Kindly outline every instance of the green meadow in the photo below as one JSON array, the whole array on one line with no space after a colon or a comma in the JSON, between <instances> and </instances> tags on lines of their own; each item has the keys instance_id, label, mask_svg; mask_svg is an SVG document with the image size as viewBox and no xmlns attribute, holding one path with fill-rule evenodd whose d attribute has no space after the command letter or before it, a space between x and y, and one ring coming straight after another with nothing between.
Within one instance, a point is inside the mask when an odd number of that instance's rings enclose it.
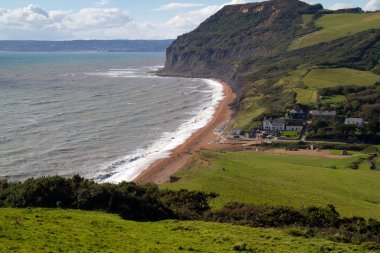
<instances>
[{"instance_id":1,"label":"green meadow","mask_svg":"<svg viewBox=\"0 0 380 253\"><path fill-rule=\"evenodd\" d=\"M55 209L20 209L0 208L0 252L132 252L144 252L148 253L157 252L235 252L239 251L252 252L372 252L367 250L368 244L359 245L336 243L324 239L314 238L309 238L290 236L292 230L255 228L216 223L187 221L176 221L172 220L146 223L121 220L119 216L101 212Z\"/></svg>"},{"instance_id":2,"label":"green meadow","mask_svg":"<svg viewBox=\"0 0 380 253\"><path fill-rule=\"evenodd\" d=\"M169 183L163 186L172 189L179 189L184 188L218 193L220 196L213 200L212 204L213 208L220 208L230 202L236 201L244 203L249 203L303 207L312 205L324 206L332 203L343 216L359 216L380 219L380 171L370 171L367 162L362 163L358 170L348 169L349 164L366 155L357 155L353 157L336 159L313 156L281 155L258 152L218 152L201 150L198 157L189 162L186 167L175 175L182 178L176 183Z\"/></svg>"},{"instance_id":3,"label":"green meadow","mask_svg":"<svg viewBox=\"0 0 380 253\"><path fill-rule=\"evenodd\" d=\"M281 79L278 83L278 85L282 85L288 88L296 87L292 89L301 94L300 95L300 99L310 98L313 99L312 93L313 89L323 88L330 87L334 87L340 85L370 86L380 81L380 75L377 75L369 71L364 71L346 68L330 68L328 69L313 69L307 70L305 69L292 71L285 77ZM299 84L305 86L311 90L303 88L298 88Z\"/></svg>"},{"instance_id":4,"label":"green meadow","mask_svg":"<svg viewBox=\"0 0 380 253\"><path fill-rule=\"evenodd\" d=\"M288 91L292 91L296 93L296 102L302 104L313 104L317 103L319 99L318 94L318 89L330 87L335 87L340 85L367 86L373 85L377 82L380 82L380 75L377 75L369 71L364 71L346 68L331 68L329 69L299 69L291 72L286 76L280 79L276 84L276 86L280 86L284 88ZM324 104L338 103L346 101L344 96L334 96L332 97L325 97L321 102Z\"/></svg>"},{"instance_id":5,"label":"green meadow","mask_svg":"<svg viewBox=\"0 0 380 253\"><path fill-rule=\"evenodd\" d=\"M308 34L299 38L294 41L289 48L291 50L297 49L318 44L324 42L326 42L337 39L347 36L353 35L357 33L371 29L380 29L380 13L375 13L355 14L349 13L351 14L332 14L324 15L320 18L315 21L315 25L321 29L321 30ZM305 15L303 19L305 25L311 21L311 15Z\"/></svg>"},{"instance_id":6,"label":"green meadow","mask_svg":"<svg viewBox=\"0 0 380 253\"><path fill-rule=\"evenodd\" d=\"M380 75L377 75L369 71L362 71L353 69L343 68L332 68L330 69L313 69L309 71L307 75L303 77L300 81L310 88L318 88L333 87L339 85L371 86L375 83L380 81Z\"/></svg>"}]
</instances>

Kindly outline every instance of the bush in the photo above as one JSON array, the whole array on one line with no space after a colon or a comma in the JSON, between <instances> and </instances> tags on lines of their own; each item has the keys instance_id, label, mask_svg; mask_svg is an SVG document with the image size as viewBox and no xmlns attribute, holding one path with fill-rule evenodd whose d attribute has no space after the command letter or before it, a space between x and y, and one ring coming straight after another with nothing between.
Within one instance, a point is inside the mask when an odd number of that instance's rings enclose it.
<instances>
[{"instance_id":1,"label":"bush","mask_svg":"<svg viewBox=\"0 0 380 253\"><path fill-rule=\"evenodd\" d=\"M292 228L288 233L294 236L309 237L318 235L327 236L334 241L343 242L352 242L356 243L369 242L375 242L380 243L380 222L373 219L366 220L360 217L346 218L341 218L333 205L329 205L326 207L310 207L305 209L297 210L293 208L285 207L271 207L264 205L250 205L238 203L230 203L220 210L209 214L206 218L208 221L212 221L242 225L247 225L255 227L290 227L307 228L307 233L299 229Z\"/></svg>"},{"instance_id":2,"label":"bush","mask_svg":"<svg viewBox=\"0 0 380 253\"><path fill-rule=\"evenodd\" d=\"M182 190L177 192L175 191L161 191L155 186L139 186L131 182L123 182L119 184L98 184L91 180L85 179L77 175L70 178L65 178L58 176L43 177L35 179L33 178L29 179L24 182L12 182L0 181L0 206L7 207L28 207L69 208L87 210L103 210L112 213L118 213L122 218L139 221L154 221L172 218L193 219L200 219L204 213L210 209L208 203L209 199L216 196L216 194L207 194L202 192Z\"/></svg>"},{"instance_id":3,"label":"bush","mask_svg":"<svg viewBox=\"0 0 380 253\"><path fill-rule=\"evenodd\" d=\"M176 214L177 218L184 219L199 219L202 217L203 213L210 209L210 207L208 203L210 199L217 197L217 194L213 193L208 194L204 192L194 191L190 191L182 189L178 191L166 190L157 192L159 199L167 206Z\"/></svg>"},{"instance_id":4,"label":"bush","mask_svg":"<svg viewBox=\"0 0 380 253\"><path fill-rule=\"evenodd\" d=\"M238 243L236 244L232 247L233 252L234 251L247 251L247 244L245 243Z\"/></svg>"},{"instance_id":5,"label":"bush","mask_svg":"<svg viewBox=\"0 0 380 253\"><path fill-rule=\"evenodd\" d=\"M208 203L210 199L215 198L218 194L184 190L177 191L165 190L160 190L155 186L150 185L144 186L139 186L131 182L123 182L119 184L98 184L91 180L85 179L77 175L72 178L65 178L57 176L28 179L24 182L11 182L1 181L0 188L0 207L33 207L68 208L90 210L101 210L119 214L122 218L137 221L155 221L167 219L179 219L202 220L260 227L296 227L308 229L306 233L295 230L290 231L291 235L308 237L318 235L328 236L335 241L360 243L365 242L373 242L380 243L380 222L373 219L366 220L360 217L346 218L340 218L339 214L331 204L326 207L311 207L299 210L291 207L281 206L253 205L234 203L229 204L217 211L211 211ZM239 251L252 251L242 244L233 249Z\"/></svg>"}]
</instances>

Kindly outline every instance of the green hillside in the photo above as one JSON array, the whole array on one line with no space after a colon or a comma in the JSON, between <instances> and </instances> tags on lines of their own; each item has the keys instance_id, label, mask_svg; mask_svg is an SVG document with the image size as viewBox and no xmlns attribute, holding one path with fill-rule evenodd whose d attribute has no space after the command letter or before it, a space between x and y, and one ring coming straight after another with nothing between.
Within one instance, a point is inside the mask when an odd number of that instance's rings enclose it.
<instances>
[{"instance_id":1,"label":"green hillside","mask_svg":"<svg viewBox=\"0 0 380 253\"><path fill-rule=\"evenodd\" d=\"M307 70L303 75L299 75L299 71L292 72L290 75L291 78L297 82L301 82L305 85L310 88L318 88L333 87L341 85L369 86L375 84L376 82L380 82L380 75L377 75L369 71L364 71L352 69L344 68L332 68L328 69L317 69Z\"/></svg>"},{"instance_id":2,"label":"green hillside","mask_svg":"<svg viewBox=\"0 0 380 253\"><path fill-rule=\"evenodd\" d=\"M228 203L234 201L249 203L277 205L288 205L299 207L312 205L323 206L332 203L343 216L350 216L355 215L380 219L380 191L380 172L370 170L367 163L363 163L360 170L348 169L349 164L358 159L361 156L349 158L336 159L312 156L288 155L281 155L251 152L225 152L201 151L199 159L204 162L199 163L195 159L182 170L175 175L182 178L180 181L162 186L172 189L186 188L207 191L213 191L221 195L211 203L215 208L219 208Z\"/></svg>"},{"instance_id":3,"label":"green hillside","mask_svg":"<svg viewBox=\"0 0 380 253\"><path fill-rule=\"evenodd\" d=\"M358 33L366 30L373 29L380 29L380 13L363 13L361 14L347 13L344 14L330 14L324 15L320 18L315 21L315 26L321 29L317 31L310 34L308 34L297 39L293 41L289 48L291 50L310 46L340 38ZM303 20L306 24L312 21L312 15L305 15Z\"/></svg>"},{"instance_id":4,"label":"green hillside","mask_svg":"<svg viewBox=\"0 0 380 253\"><path fill-rule=\"evenodd\" d=\"M364 244L360 246L351 244L335 243L322 239L291 236L291 230L252 228L248 227L206 222L168 221L141 223L123 220L117 216L100 212L79 211L56 209L20 209L0 208L0 252L8 253L13 252L139 252L143 253L160 252L168 253L175 252L230 252L245 251L240 249L246 248L245 252L359 252L370 252L371 244Z\"/></svg>"}]
</instances>

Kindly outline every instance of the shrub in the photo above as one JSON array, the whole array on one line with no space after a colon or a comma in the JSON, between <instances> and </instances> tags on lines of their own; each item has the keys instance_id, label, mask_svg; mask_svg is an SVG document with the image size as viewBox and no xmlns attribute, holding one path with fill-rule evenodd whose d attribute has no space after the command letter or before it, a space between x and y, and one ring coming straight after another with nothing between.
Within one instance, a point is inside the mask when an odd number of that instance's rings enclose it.
<instances>
[{"instance_id":1,"label":"shrub","mask_svg":"<svg viewBox=\"0 0 380 253\"><path fill-rule=\"evenodd\" d=\"M245 243L238 243L234 245L233 244L232 250L235 251L247 251L247 244Z\"/></svg>"},{"instance_id":2,"label":"shrub","mask_svg":"<svg viewBox=\"0 0 380 253\"><path fill-rule=\"evenodd\" d=\"M209 208L208 202L210 198L216 197L216 194L207 194L203 192L191 191L184 190L178 191L161 191L155 186L150 185L144 186L139 186L131 182L123 182L119 184L98 184L91 180L85 179L77 175L70 178L65 178L58 176L42 177L36 179L32 178L22 182L12 182L0 181L0 206L9 207L29 207L70 208L86 210L102 210L113 213L118 213L122 218L139 221L153 221L171 218L194 219L200 219Z\"/></svg>"}]
</instances>

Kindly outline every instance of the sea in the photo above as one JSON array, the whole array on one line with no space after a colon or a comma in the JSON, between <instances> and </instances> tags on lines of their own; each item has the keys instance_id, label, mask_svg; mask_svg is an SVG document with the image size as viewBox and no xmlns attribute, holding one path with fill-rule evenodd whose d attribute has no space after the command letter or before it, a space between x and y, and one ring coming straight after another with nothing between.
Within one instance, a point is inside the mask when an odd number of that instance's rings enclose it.
<instances>
[{"instance_id":1,"label":"sea","mask_svg":"<svg viewBox=\"0 0 380 253\"><path fill-rule=\"evenodd\" d=\"M159 77L153 72L163 67L165 60L165 53L118 53L114 52L52 53L40 53L0 52L0 176L9 180L24 180L28 178L52 175L71 176L75 174L101 182L119 182L132 180L157 160L169 156L171 150L184 142L193 133L207 124L212 118L216 107L223 96L223 86L214 80L171 77Z\"/></svg>"}]
</instances>

